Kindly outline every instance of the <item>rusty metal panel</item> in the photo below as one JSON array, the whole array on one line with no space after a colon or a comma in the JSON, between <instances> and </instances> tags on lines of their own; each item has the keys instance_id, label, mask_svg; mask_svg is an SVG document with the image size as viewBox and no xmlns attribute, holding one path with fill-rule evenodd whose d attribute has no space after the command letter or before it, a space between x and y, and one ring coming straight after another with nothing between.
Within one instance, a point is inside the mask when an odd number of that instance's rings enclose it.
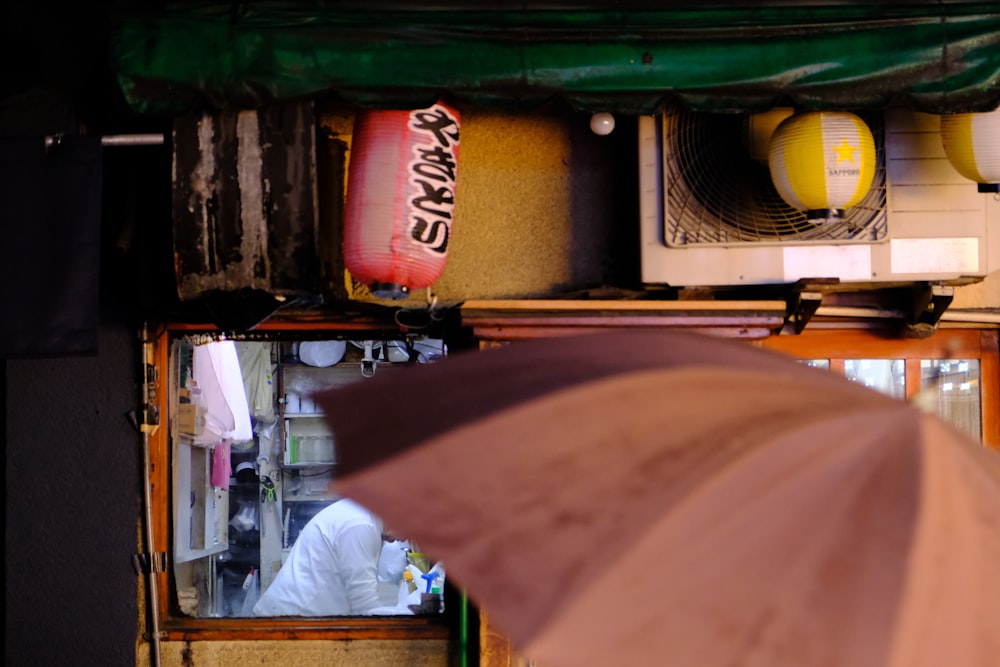
<instances>
[{"instance_id":1,"label":"rusty metal panel","mask_svg":"<svg viewBox=\"0 0 1000 667\"><path fill-rule=\"evenodd\" d=\"M279 297L319 294L323 287L317 243L318 233L315 124L315 111L311 102L249 110L176 118L173 129L173 244L178 292L182 300L194 299L206 292L258 289Z\"/></svg>"}]
</instances>

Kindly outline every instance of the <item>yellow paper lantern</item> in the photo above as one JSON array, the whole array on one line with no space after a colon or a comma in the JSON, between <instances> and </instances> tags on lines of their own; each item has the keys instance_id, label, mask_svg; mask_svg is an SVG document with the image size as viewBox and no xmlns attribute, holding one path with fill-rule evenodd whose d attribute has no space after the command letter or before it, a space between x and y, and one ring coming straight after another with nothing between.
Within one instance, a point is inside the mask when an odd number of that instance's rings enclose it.
<instances>
[{"instance_id":1,"label":"yellow paper lantern","mask_svg":"<svg viewBox=\"0 0 1000 667\"><path fill-rule=\"evenodd\" d=\"M875 146L871 131L860 117L848 112L808 112L791 116L777 126L769 146L768 163L772 180L780 196L792 207L806 212L807 218L815 222L842 218L843 210L858 203L868 192L874 179L875 167Z\"/></svg>"},{"instance_id":2,"label":"yellow paper lantern","mask_svg":"<svg viewBox=\"0 0 1000 667\"><path fill-rule=\"evenodd\" d=\"M743 136L747 151L752 159L765 165L767 164L770 141L778 125L794 113L794 109L787 107L775 107L767 111L751 114L745 119Z\"/></svg>"},{"instance_id":3,"label":"yellow paper lantern","mask_svg":"<svg viewBox=\"0 0 1000 667\"><path fill-rule=\"evenodd\" d=\"M990 112L947 115L941 117L941 134L943 146L949 161L962 176L979 184L979 192L1000 192L1000 108Z\"/></svg>"}]
</instances>

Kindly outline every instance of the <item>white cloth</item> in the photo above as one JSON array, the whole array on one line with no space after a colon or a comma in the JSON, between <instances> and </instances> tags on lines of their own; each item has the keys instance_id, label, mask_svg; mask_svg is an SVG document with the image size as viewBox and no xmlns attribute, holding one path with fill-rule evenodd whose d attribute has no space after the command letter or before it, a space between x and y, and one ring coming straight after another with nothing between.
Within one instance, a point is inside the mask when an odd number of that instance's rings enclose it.
<instances>
[{"instance_id":1,"label":"white cloth","mask_svg":"<svg viewBox=\"0 0 1000 667\"><path fill-rule=\"evenodd\" d=\"M233 341L226 340L197 345L193 349L192 370L193 378L201 391L201 399L206 411L205 431L193 441L199 444L214 444L223 440L244 441L253 439L252 425L238 355Z\"/></svg>"},{"instance_id":2,"label":"white cloth","mask_svg":"<svg viewBox=\"0 0 1000 667\"><path fill-rule=\"evenodd\" d=\"M351 500L342 499L321 510L304 527L293 545L286 561L253 609L256 616L271 616L364 615L383 605L378 593L377 568L382 546L382 521Z\"/></svg>"},{"instance_id":3,"label":"white cloth","mask_svg":"<svg viewBox=\"0 0 1000 667\"><path fill-rule=\"evenodd\" d=\"M276 367L271 360L271 349L273 344L254 341L238 341L235 345L242 374L246 397L250 416L259 422L270 424L276 421L275 400L275 378Z\"/></svg>"}]
</instances>

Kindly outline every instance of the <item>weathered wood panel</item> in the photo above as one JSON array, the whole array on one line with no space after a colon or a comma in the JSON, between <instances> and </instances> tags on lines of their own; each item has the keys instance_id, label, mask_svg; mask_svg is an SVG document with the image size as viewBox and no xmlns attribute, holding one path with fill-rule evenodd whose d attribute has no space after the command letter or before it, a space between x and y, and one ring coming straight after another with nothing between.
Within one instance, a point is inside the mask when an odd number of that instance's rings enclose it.
<instances>
[{"instance_id":1,"label":"weathered wood panel","mask_svg":"<svg viewBox=\"0 0 1000 667\"><path fill-rule=\"evenodd\" d=\"M320 293L323 284L317 247L318 233L315 124L315 113L311 102L260 109L177 118L173 130L173 243L178 290L181 300L193 299L209 291L263 290L277 297Z\"/></svg>"}]
</instances>

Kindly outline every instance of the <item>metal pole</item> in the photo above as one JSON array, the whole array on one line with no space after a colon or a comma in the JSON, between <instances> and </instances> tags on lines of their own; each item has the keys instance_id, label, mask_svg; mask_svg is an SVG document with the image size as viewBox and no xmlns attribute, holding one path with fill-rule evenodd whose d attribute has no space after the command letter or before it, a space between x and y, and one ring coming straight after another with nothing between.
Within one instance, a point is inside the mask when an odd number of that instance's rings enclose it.
<instances>
[{"instance_id":1,"label":"metal pole","mask_svg":"<svg viewBox=\"0 0 1000 667\"><path fill-rule=\"evenodd\" d=\"M110 147L119 146L129 146L162 145L165 141L164 134L148 133L143 134L111 135L101 137L101 145ZM45 147L49 148L60 143L64 135L45 136Z\"/></svg>"},{"instance_id":2,"label":"metal pole","mask_svg":"<svg viewBox=\"0 0 1000 667\"><path fill-rule=\"evenodd\" d=\"M102 146L126 146L149 145L161 145L165 142L163 134L131 134L129 135L115 135L103 136L101 139Z\"/></svg>"},{"instance_id":3,"label":"metal pole","mask_svg":"<svg viewBox=\"0 0 1000 667\"><path fill-rule=\"evenodd\" d=\"M145 537L149 568L147 576L151 629L150 633L151 645L151 667L161 667L160 625L157 582L155 574L160 568L159 560L156 556L153 526L152 497L150 474L151 469L150 434L158 427L158 423L154 424L150 420L152 393L150 389L151 346L148 336L148 326L144 323L142 329L142 353L143 381L142 385L143 419L140 425L143 444L143 462L145 525Z\"/></svg>"}]
</instances>

